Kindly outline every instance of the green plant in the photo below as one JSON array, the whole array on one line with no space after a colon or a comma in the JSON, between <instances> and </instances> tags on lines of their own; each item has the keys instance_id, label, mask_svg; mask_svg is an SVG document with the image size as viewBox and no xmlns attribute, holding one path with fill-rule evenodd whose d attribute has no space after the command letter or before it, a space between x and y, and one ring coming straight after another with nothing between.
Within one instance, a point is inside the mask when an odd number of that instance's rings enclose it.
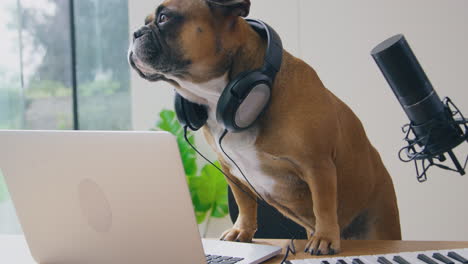
<instances>
[{"instance_id":1,"label":"green plant","mask_svg":"<svg viewBox=\"0 0 468 264\"><path fill-rule=\"evenodd\" d=\"M228 214L228 201L227 184L223 175L215 168L211 165L205 165L198 176L188 178L189 186L192 196L192 198L198 223L202 223L207 217L222 218ZM220 166L219 162L215 162L215 165Z\"/></svg>"},{"instance_id":2,"label":"green plant","mask_svg":"<svg viewBox=\"0 0 468 264\"><path fill-rule=\"evenodd\" d=\"M211 164L204 165L199 172L197 162L197 154L184 139L184 130L178 121L174 111L164 110L160 114L160 119L157 124L158 129L169 132L176 136L180 151L187 179L197 220L199 224L212 217L217 218L224 218L228 213L227 184L223 175L215 168ZM192 132L188 132L187 137L191 144L195 146L195 138ZM219 167L219 162L215 164Z\"/></svg>"}]
</instances>

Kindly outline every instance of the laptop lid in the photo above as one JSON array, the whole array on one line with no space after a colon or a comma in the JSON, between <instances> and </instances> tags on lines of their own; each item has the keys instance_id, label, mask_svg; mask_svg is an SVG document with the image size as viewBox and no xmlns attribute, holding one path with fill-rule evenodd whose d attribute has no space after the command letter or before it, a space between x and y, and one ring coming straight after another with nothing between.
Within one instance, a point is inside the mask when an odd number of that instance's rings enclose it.
<instances>
[{"instance_id":1,"label":"laptop lid","mask_svg":"<svg viewBox=\"0 0 468 264\"><path fill-rule=\"evenodd\" d=\"M69 132L47 131L0 131L0 164L32 254L38 263L176 263L180 264L206 263L176 140L172 135L162 132Z\"/></svg>"}]
</instances>

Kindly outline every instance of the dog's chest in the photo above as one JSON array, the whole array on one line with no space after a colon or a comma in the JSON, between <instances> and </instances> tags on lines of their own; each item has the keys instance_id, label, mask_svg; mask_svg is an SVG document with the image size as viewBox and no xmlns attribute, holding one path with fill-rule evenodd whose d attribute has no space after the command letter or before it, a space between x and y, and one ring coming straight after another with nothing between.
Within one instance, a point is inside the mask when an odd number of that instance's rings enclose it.
<instances>
[{"instance_id":1,"label":"dog's chest","mask_svg":"<svg viewBox=\"0 0 468 264\"><path fill-rule=\"evenodd\" d=\"M249 131L238 133L228 133L223 140L220 147L219 139L224 130L221 126L214 121L209 121L208 125L212 134L215 138L217 151L223 155L225 161L229 164L231 174L247 186L253 187L260 195L265 196L265 194L271 195L277 183L274 177L266 174L262 168L264 165L259 157L259 153L255 146L255 144L258 134L258 129L254 128L247 130ZM223 149L225 153L222 152L221 145Z\"/></svg>"}]
</instances>

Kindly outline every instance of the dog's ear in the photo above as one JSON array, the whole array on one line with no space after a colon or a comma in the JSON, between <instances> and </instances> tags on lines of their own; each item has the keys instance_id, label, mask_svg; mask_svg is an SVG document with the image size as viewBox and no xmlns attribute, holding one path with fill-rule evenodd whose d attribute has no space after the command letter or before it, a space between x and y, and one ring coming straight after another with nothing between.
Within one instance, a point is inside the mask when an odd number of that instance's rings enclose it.
<instances>
[{"instance_id":1,"label":"dog's ear","mask_svg":"<svg viewBox=\"0 0 468 264\"><path fill-rule=\"evenodd\" d=\"M226 14L238 16L247 17L250 12L250 8L251 4L250 0L204 0L212 7L217 8L221 8L224 12Z\"/></svg>"}]
</instances>

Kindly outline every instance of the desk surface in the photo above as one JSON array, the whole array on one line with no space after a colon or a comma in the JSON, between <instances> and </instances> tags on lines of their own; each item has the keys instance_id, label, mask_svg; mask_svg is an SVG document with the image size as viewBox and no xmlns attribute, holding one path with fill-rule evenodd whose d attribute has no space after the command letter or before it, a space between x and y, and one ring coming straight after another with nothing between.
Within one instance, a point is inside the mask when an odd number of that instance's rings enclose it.
<instances>
[{"instance_id":1,"label":"desk surface","mask_svg":"<svg viewBox=\"0 0 468 264\"><path fill-rule=\"evenodd\" d=\"M468 248L468 242L429 242L407 241L342 241L342 254L336 256L352 256L359 255L382 254L402 252L418 251L444 249ZM33 261L23 236L0 236L0 263L31 264L37 264ZM290 256L290 259L298 259L311 258L311 256L301 252L305 245L305 241L296 241L295 245L298 252L297 256ZM283 240L256 240L257 243L267 244L280 246L284 248L288 245L289 241ZM266 264L279 264L283 257L283 254L265 263Z\"/></svg>"},{"instance_id":2,"label":"desk surface","mask_svg":"<svg viewBox=\"0 0 468 264\"><path fill-rule=\"evenodd\" d=\"M342 256L357 256L362 255L385 254L404 252L409 252L431 250L447 249L468 248L468 242L437 242L415 241L342 241L342 253L333 257ZM313 258L302 251L305 246L306 241L296 241L295 245L298 252L296 256L290 255L289 260ZM288 245L289 241L281 240L258 240L257 242L264 244L277 245L284 248ZM279 264L284 256L283 254L265 263L266 264Z\"/></svg>"}]
</instances>

